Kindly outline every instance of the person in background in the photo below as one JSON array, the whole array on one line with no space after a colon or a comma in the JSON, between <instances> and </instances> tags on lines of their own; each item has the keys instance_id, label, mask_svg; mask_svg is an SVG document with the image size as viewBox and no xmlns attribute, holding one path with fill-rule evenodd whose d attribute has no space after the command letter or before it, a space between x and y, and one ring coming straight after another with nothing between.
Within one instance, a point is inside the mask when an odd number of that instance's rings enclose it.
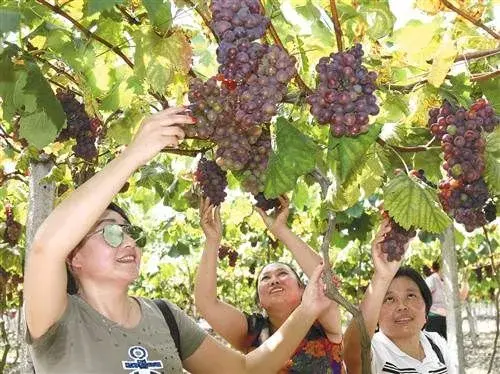
<instances>
[{"instance_id":1,"label":"person in background","mask_svg":"<svg viewBox=\"0 0 500 374\"><path fill-rule=\"evenodd\" d=\"M440 262L438 261L434 261L431 268L432 272L425 280L432 294L432 303L428 317L428 321L425 327L426 331L436 332L446 339L447 338L446 319L446 304L444 288L444 283L441 271Z\"/></svg>"},{"instance_id":2,"label":"person in background","mask_svg":"<svg viewBox=\"0 0 500 374\"><path fill-rule=\"evenodd\" d=\"M243 352L250 352L261 347L274 336L280 327L303 301L304 285L295 271L288 263L275 262L265 265L257 276L256 293L256 303L264 313L247 314L217 298L217 278L216 273L218 249L221 241L222 225L218 208L211 206L209 200L203 200L200 206L201 225L205 233L206 242L198 270L195 285L195 301L197 309L218 334L225 338L232 346ZM331 304L312 326L303 340L296 347L295 351L283 365L279 373L332 373L336 374L344 372L341 354L342 333L338 305L332 301ZM289 203L286 197L280 197L280 207L276 215L271 216L262 210L258 209L266 225L276 238L282 241L290 250L306 275L311 276L313 270L321 261L321 257L291 231L287 225L288 210Z\"/></svg>"},{"instance_id":3,"label":"person in background","mask_svg":"<svg viewBox=\"0 0 500 374\"><path fill-rule=\"evenodd\" d=\"M139 229L131 225L125 213L111 201L132 174L166 147L176 147L185 135L181 127L194 123L195 119L186 114L184 108L170 108L151 116L143 123L129 146L98 173L78 188L56 207L37 231L27 260L24 285L24 309L27 328L27 340L37 374L98 374L149 373L180 374L185 369L192 373L234 374L241 373L276 373L306 334L315 320L329 308L330 300L324 295L324 285L321 280L322 266L315 267L310 283L303 292L303 300L272 337L256 350L244 355L218 342L202 330L197 324L175 305L165 300L177 327L180 339L177 351L175 337L160 308L154 301L129 295L128 288L139 276L143 239ZM67 265L71 275L76 281L68 294Z\"/></svg>"},{"instance_id":4,"label":"person in background","mask_svg":"<svg viewBox=\"0 0 500 374\"><path fill-rule=\"evenodd\" d=\"M371 342L372 374L396 373L441 374L453 374L447 352L447 345L446 340L436 333L422 331L432 302L430 290L423 279L417 271L409 267L401 267L401 261L387 261L387 254L383 253L380 245L386 232L391 229L388 221L384 220L372 244L372 258L375 270L368 288L361 303L360 307ZM361 373L361 346L360 333L356 323L353 319L344 335L344 359L349 374Z\"/></svg>"}]
</instances>

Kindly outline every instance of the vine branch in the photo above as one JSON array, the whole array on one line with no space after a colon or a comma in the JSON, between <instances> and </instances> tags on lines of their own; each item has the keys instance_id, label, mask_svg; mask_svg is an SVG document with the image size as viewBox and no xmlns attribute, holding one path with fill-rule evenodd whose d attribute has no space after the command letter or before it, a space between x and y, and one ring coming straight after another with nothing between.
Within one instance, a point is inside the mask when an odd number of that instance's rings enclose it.
<instances>
[{"instance_id":1,"label":"vine branch","mask_svg":"<svg viewBox=\"0 0 500 374\"><path fill-rule=\"evenodd\" d=\"M125 18L129 24L134 25L141 25L141 20L134 16L130 14L124 6L120 5L115 5Z\"/></svg>"},{"instance_id":2,"label":"vine branch","mask_svg":"<svg viewBox=\"0 0 500 374\"><path fill-rule=\"evenodd\" d=\"M56 5L54 5L45 0L35 0L45 6L49 8L56 13L60 15L66 19L70 22L87 37L95 40L99 42L107 47L115 53L122 58L122 59L129 67L133 69L134 65L132 62L120 49L98 35L92 32L81 24L67 13L63 9Z\"/></svg>"},{"instance_id":3,"label":"vine branch","mask_svg":"<svg viewBox=\"0 0 500 374\"><path fill-rule=\"evenodd\" d=\"M181 149L169 148L165 148L160 152L192 157L196 157L199 153L204 153L212 149L213 149L214 146L210 146L212 147L208 147L199 149Z\"/></svg>"},{"instance_id":4,"label":"vine branch","mask_svg":"<svg viewBox=\"0 0 500 374\"><path fill-rule=\"evenodd\" d=\"M500 53L500 47L492 49L479 51L471 52L466 54L462 54L456 57L455 62L464 61L462 60L467 61L484 57L490 57Z\"/></svg>"},{"instance_id":5,"label":"vine branch","mask_svg":"<svg viewBox=\"0 0 500 374\"><path fill-rule=\"evenodd\" d=\"M13 151L17 153L21 153L21 150L17 149L9 140L10 136L9 135L3 127L3 126L0 125L0 132L1 132L0 136L5 142Z\"/></svg>"},{"instance_id":6,"label":"vine branch","mask_svg":"<svg viewBox=\"0 0 500 374\"><path fill-rule=\"evenodd\" d=\"M473 75L470 80L474 82L483 81L491 79L496 77L500 75L500 69L497 70L489 73L484 73Z\"/></svg>"},{"instance_id":7,"label":"vine branch","mask_svg":"<svg viewBox=\"0 0 500 374\"><path fill-rule=\"evenodd\" d=\"M441 0L441 1L445 6L475 25L479 27L491 35L496 39L500 39L500 35L495 32L495 31L488 27L482 22L479 20L474 19L472 16L464 12L460 9L452 4L447 0Z\"/></svg>"},{"instance_id":8,"label":"vine branch","mask_svg":"<svg viewBox=\"0 0 500 374\"><path fill-rule=\"evenodd\" d=\"M330 0L330 5L332 16L332 22L333 22L336 39L337 44L338 52L342 52L343 51L343 47L342 36L343 36L340 24L339 17L335 0Z\"/></svg>"},{"instance_id":9,"label":"vine branch","mask_svg":"<svg viewBox=\"0 0 500 374\"><path fill-rule=\"evenodd\" d=\"M411 153L427 151L433 148L426 145L422 146L402 146L390 145L386 143L383 139L379 138L377 138L377 143L382 146L385 147L389 146L395 150L405 153Z\"/></svg>"},{"instance_id":10,"label":"vine branch","mask_svg":"<svg viewBox=\"0 0 500 374\"><path fill-rule=\"evenodd\" d=\"M332 236L334 232L336 215L330 208L327 213L328 217L328 222L327 229L322 241L321 249L323 260L326 265L324 268L323 280L326 285L326 295L332 300L343 306L348 312L352 314L358 326L361 336L361 347L362 369L363 374L371 374L370 338L361 311L348 301L338 290L333 281L333 274L330 266L329 249ZM321 196L324 201L327 196L327 192L331 182L320 170L316 168L310 174L320 184L321 190Z\"/></svg>"}]
</instances>

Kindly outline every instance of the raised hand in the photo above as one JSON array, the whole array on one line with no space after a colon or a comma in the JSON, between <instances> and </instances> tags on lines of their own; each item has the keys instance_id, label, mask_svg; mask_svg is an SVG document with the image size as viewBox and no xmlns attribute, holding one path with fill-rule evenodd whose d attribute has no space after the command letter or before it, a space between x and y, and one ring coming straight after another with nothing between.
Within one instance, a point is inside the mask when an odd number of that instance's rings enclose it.
<instances>
[{"instance_id":1,"label":"raised hand","mask_svg":"<svg viewBox=\"0 0 500 374\"><path fill-rule=\"evenodd\" d=\"M193 124L197 121L195 118L187 114L187 110L182 107L172 107L154 114L145 119L132 141L129 145L124 153L131 155L138 164L142 165L146 163L159 153L163 148L168 147L174 148L178 147L180 141L184 139L185 134L181 126Z\"/></svg>"},{"instance_id":2,"label":"raised hand","mask_svg":"<svg viewBox=\"0 0 500 374\"><path fill-rule=\"evenodd\" d=\"M200 223L208 243L214 246L218 249L222 238L222 224L220 214L220 205L214 207L211 203L209 198L202 198L200 204Z\"/></svg>"},{"instance_id":3,"label":"raised hand","mask_svg":"<svg viewBox=\"0 0 500 374\"><path fill-rule=\"evenodd\" d=\"M381 243L384 239L384 235L390 231L390 225L389 218L384 218L378 231L372 243L372 259L375 269L376 275L385 278L392 279L395 274L399 268L401 264L403 258L398 261L388 261L387 254L382 251ZM408 243L405 245L408 246Z\"/></svg>"},{"instance_id":4,"label":"raised hand","mask_svg":"<svg viewBox=\"0 0 500 374\"><path fill-rule=\"evenodd\" d=\"M289 213L289 200L286 195L282 195L278 197L280 204L278 211L272 215L267 214L263 209L257 207L255 208L262 218L267 228L274 234L278 237L280 231L287 228L287 221Z\"/></svg>"},{"instance_id":5,"label":"raised hand","mask_svg":"<svg viewBox=\"0 0 500 374\"><path fill-rule=\"evenodd\" d=\"M304 305L314 318L317 318L331 306L331 301L325 294L325 288L326 288L321 276L324 268L324 264L319 264L315 269L309 279L308 285L304 291L301 304Z\"/></svg>"}]
</instances>

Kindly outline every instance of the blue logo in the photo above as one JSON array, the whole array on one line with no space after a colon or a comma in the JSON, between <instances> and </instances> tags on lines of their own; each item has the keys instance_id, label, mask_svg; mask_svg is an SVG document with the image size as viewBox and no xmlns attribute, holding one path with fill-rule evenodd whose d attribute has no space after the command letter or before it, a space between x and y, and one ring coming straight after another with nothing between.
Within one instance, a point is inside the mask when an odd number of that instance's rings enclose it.
<instances>
[{"instance_id":1,"label":"blue logo","mask_svg":"<svg viewBox=\"0 0 500 374\"><path fill-rule=\"evenodd\" d=\"M129 357L133 360L129 361L122 361L123 368L126 370L135 370L128 374L160 374L160 372L151 369L159 369L163 367L162 361L148 361L148 351L144 348L140 346L131 346L128 351Z\"/></svg>"}]
</instances>

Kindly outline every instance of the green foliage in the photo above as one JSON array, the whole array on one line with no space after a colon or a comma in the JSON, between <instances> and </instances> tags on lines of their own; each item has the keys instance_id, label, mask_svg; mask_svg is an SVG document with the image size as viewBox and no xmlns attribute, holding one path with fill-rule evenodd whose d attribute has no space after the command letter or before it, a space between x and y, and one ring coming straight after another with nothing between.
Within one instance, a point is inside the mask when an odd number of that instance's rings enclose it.
<instances>
[{"instance_id":1,"label":"green foliage","mask_svg":"<svg viewBox=\"0 0 500 374\"><path fill-rule=\"evenodd\" d=\"M437 200L436 194L434 190L414 176L409 176L403 173L388 182L384 188L384 209L389 211L390 216L394 218L396 222L406 229L415 228L420 228L426 231L437 233L441 232L451 224L451 220L441 208Z\"/></svg>"}]
</instances>

